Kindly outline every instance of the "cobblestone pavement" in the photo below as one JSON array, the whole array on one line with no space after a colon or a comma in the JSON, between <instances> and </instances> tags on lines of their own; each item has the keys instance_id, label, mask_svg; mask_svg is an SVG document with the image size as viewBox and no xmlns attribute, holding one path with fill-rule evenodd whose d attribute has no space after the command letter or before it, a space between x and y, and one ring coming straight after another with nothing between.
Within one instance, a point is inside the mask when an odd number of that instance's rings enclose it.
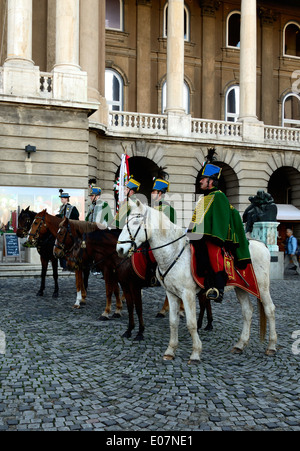
<instances>
[{"instance_id":1,"label":"cobblestone pavement","mask_svg":"<svg viewBox=\"0 0 300 451\"><path fill-rule=\"evenodd\" d=\"M161 360L169 339L168 318L160 319L155 318L163 303L164 295L161 287L143 290L145 326L145 340L141 342L120 338L126 329L128 317L125 304L121 319L100 322L98 318L105 305L104 280L99 276L91 276L87 306L79 310L71 309L75 299L75 287L74 274L60 279L60 298L52 299L52 278L48 278L46 291L43 299L35 296L39 283L38 279L16 279L0 280L0 329L6 335L6 353L0 356L0 430L23 430L48 431L71 430L128 431L276 430L300 430L300 388L299 383L300 345L297 341L300 336L300 278L291 274L284 281L272 282L271 292L276 309L278 340L278 352L274 358L263 355L267 344L259 341L258 314L254 298L254 313L250 343L242 355L230 354L231 347L238 339L241 329L241 310L233 293L227 293L222 305L213 305L214 328L212 332L200 331L203 347L201 364L189 366L188 361L191 350L191 340L184 320L180 320L179 347L174 362L166 362Z\"/></svg>"}]
</instances>

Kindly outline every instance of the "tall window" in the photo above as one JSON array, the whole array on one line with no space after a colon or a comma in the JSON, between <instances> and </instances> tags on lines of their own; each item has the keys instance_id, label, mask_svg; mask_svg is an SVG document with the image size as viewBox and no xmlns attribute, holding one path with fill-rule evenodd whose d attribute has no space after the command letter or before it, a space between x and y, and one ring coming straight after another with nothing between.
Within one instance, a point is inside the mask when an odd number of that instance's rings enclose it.
<instances>
[{"instance_id":1,"label":"tall window","mask_svg":"<svg viewBox=\"0 0 300 451\"><path fill-rule=\"evenodd\" d=\"M282 108L282 126L287 127L300 127L300 96L296 94L289 94L284 98Z\"/></svg>"},{"instance_id":2,"label":"tall window","mask_svg":"<svg viewBox=\"0 0 300 451\"><path fill-rule=\"evenodd\" d=\"M110 110L115 111L122 111L123 107L123 80L121 76L115 71L111 69L106 69L105 74L105 94L106 100Z\"/></svg>"},{"instance_id":3,"label":"tall window","mask_svg":"<svg viewBox=\"0 0 300 451\"><path fill-rule=\"evenodd\" d=\"M240 48L240 31L241 15L239 11L233 11L228 15L227 20L226 41L226 47Z\"/></svg>"},{"instance_id":4,"label":"tall window","mask_svg":"<svg viewBox=\"0 0 300 451\"><path fill-rule=\"evenodd\" d=\"M184 4L184 40L186 41L190 41L190 14L188 9ZM163 31L163 37L167 39L168 27L168 3L166 3L164 9L164 18L163 22L164 26Z\"/></svg>"},{"instance_id":5,"label":"tall window","mask_svg":"<svg viewBox=\"0 0 300 451\"><path fill-rule=\"evenodd\" d=\"M285 26L284 31L283 39L284 45L283 54L287 56L298 57L300 57L300 26L298 23L294 22L290 22Z\"/></svg>"},{"instance_id":6,"label":"tall window","mask_svg":"<svg viewBox=\"0 0 300 451\"><path fill-rule=\"evenodd\" d=\"M186 114L189 114L190 110L190 92L188 84L185 82L184 81L183 94L183 104L185 111ZM166 107L167 87L167 82L165 81L162 87L162 114L166 113L165 112Z\"/></svg>"},{"instance_id":7,"label":"tall window","mask_svg":"<svg viewBox=\"0 0 300 451\"><path fill-rule=\"evenodd\" d=\"M225 103L225 120L228 121L235 122L238 120L240 111L239 112L240 96L240 90L239 86L231 86L233 87L229 88L226 94Z\"/></svg>"},{"instance_id":8,"label":"tall window","mask_svg":"<svg viewBox=\"0 0 300 451\"><path fill-rule=\"evenodd\" d=\"M106 0L106 19L105 24L106 28L111 29L123 31L123 0Z\"/></svg>"}]
</instances>

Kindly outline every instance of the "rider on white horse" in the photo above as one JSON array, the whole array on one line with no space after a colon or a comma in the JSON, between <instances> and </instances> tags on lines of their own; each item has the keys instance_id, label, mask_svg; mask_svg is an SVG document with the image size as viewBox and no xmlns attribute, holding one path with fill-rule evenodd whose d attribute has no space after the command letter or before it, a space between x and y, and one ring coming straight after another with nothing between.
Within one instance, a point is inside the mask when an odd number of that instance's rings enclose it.
<instances>
[{"instance_id":1,"label":"rider on white horse","mask_svg":"<svg viewBox=\"0 0 300 451\"><path fill-rule=\"evenodd\" d=\"M231 251L235 258L235 265L239 268L245 269L246 265L251 262L248 242L246 238L241 218L239 214L229 202L224 193L218 189L218 184L221 174L221 168L213 164L207 163L203 166L200 182L200 186L204 196L200 197L195 209L188 231L191 242L194 247L197 261L197 274L205 278L205 289L207 298L216 302L222 302L224 291L228 278L225 270L224 259L224 251Z\"/></svg>"}]
</instances>

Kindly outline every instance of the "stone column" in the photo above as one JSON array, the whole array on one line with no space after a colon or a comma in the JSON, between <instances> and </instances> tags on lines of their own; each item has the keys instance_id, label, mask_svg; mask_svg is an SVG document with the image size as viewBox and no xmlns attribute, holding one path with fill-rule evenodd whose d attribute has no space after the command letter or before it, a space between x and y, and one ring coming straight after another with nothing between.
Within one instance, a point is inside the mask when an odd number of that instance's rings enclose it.
<instances>
[{"instance_id":1,"label":"stone column","mask_svg":"<svg viewBox=\"0 0 300 451\"><path fill-rule=\"evenodd\" d=\"M53 74L54 97L61 100L78 101L87 101L87 74L80 69L79 62L79 22L80 4L79 0L56 0L56 59Z\"/></svg>"},{"instance_id":2,"label":"stone column","mask_svg":"<svg viewBox=\"0 0 300 451\"><path fill-rule=\"evenodd\" d=\"M257 62L257 13L256 0L241 0L241 29L240 36L241 40L240 53L240 120L251 122L257 121L256 104L256 98L257 74L256 70Z\"/></svg>"},{"instance_id":3,"label":"stone column","mask_svg":"<svg viewBox=\"0 0 300 451\"><path fill-rule=\"evenodd\" d=\"M151 3L147 0L137 0L137 111L140 113L151 113Z\"/></svg>"},{"instance_id":4,"label":"stone column","mask_svg":"<svg viewBox=\"0 0 300 451\"><path fill-rule=\"evenodd\" d=\"M7 21L8 25L7 32L7 56L6 63L13 64L20 66L32 67L34 64L32 60L32 0L8 0L8 14Z\"/></svg>"},{"instance_id":5,"label":"stone column","mask_svg":"<svg viewBox=\"0 0 300 451\"><path fill-rule=\"evenodd\" d=\"M24 96L37 96L39 91L39 69L35 67L32 58L32 0L8 0L7 35L7 57L4 64L3 75L3 93L7 95Z\"/></svg>"},{"instance_id":6,"label":"stone column","mask_svg":"<svg viewBox=\"0 0 300 451\"><path fill-rule=\"evenodd\" d=\"M262 70L262 76L261 87L262 91L261 102L261 117L264 123L270 125L276 125L273 121L274 105L274 96L273 89L274 83L273 72L274 68L273 57L273 25L276 20L276 16L271 10L261 7L260 12L262 32L262 46L261 50ZM277 119L277 112L275 109L276 117Z\"/></svg>"},{"instance_id":7,"label":"stone column","mask_svg":"<svg viewBox=\"0 0 300 451\"><path fill-rule=\"evenodd\" d=\"M168 7L168 19L167 42L167 88L166 111L168 113L178 113L183 114L184 112L183 96L184 74L184 0L169 0Z\"/></svg>"},{"instance_id":8,"label":"stone column","mask_svg":"<svg viewBox=\"0 0 300 451\"><path fill-rule=\"evenodd\" d=\"M216 92L215 81L215 57L216 59L215 50L216 47L215 36L216 11L219 7L219 2L214 0L201 0L202 16L202 84L202 117L206 119L216 119L215 110L215 102L210 99L215 99Z\"/></svg>"}]
</instances>

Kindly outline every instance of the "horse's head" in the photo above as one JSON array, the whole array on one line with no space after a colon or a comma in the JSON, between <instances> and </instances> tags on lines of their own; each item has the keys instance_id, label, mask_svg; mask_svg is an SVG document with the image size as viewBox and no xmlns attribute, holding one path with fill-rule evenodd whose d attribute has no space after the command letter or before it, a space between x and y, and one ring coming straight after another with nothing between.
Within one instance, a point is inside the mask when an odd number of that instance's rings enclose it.
<instances>
[{"instance_id":1,"label":"horse's head","mask_svg":"<svg viewBox=\"0 0 300 451\"><path fill-rule=\"evenodd\" d=\"M65 254L66 251L70 250L74 243L73 235L72 235L70 223L68 218L65 217L59 225L59 228L57 233L55 242L53 250L53 253L56 258L62 258Z\"/></svg>"},{"instance_id":2,"label":"horse's head","mask_svg":"<svg viewBox=\"0 0 300 451\"><path fill-rule=\"evenodd\" d=\"M38 240L42 238L47 232L48 234L48 230L45 217L46 215L46 209L44 209L44 210L37 214L36 215L31 226L26 244L27 247L33 247L37 246L38 242Z\"/></svg>"},{"instance_id":3,"label":"horse's head","mask_svg":"<svg viewBox=\"0 0 300 451\"><path fill-rule=\"evenodd\" d=\"M19 238L25 238L28 234L32 224L34 217L36 213L29 211L29 206L24 210L23 208L21 211L18 218L18 228L16 234Z\"/></svg>"},{"instance_id":4,"label":"horse's head","mask_svg":"<svg viewBox=\"0 0 300 451\"><path fill-rule=\"evenodd\" d=\"M138 200L134 202L129 199L128 202L128 208L130 209L130 213L128 217L125 225L119 237L116 249L119 256L120 257L124 258L129 255L135 250L144 242L148 239L147 235L146 226L146 218L148 210L147 207Z\"/></svg>"}]
</instances>

